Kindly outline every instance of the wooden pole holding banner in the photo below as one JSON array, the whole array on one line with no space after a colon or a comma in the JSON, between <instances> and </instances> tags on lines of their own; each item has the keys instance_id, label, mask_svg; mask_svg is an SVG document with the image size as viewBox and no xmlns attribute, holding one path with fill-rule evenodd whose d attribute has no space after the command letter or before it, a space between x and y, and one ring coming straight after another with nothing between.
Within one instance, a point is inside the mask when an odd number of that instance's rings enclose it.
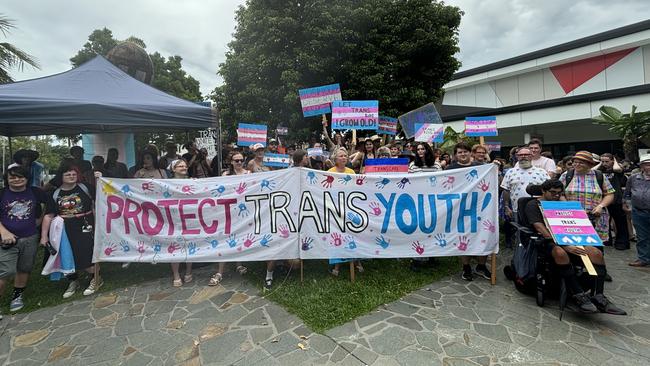
<instances>
[{"instance_id":1,"label":"wooden pole holding banner","mask_svg":"<svg viewBox=\"0 0 650 366\"><path fill-rule=\"evenodd\" d=\"M303 261L301 258L300 263L300 277L301 285L304 281L304 270Z\"/></svg>"},{"instance_id":2,"label":"wooden pole holding banner","mask_svg":"<svg viewBox=\"0 0 650 366\"><path fill-rule=\"evenodd\" d=\"M494 285L496 284L496 274L497 268L496 257L496 253L492 253L491 256L491 284ZM484 137L483 136L479 136L479 141L480 145L485 145Z\"/></svg>"},{"instance_id":3,"label":"wooden pole holding banner","mask_svg":"<svg viewBox=\"0 0 650 366\"><path fill-rule=\"evenodd\" d=\"M349 262L350 274L350 279L353 284L355 281L355 275L354 260L353 260Z\"/></svg>"},{"instance_id":4,"label":"wooden pole holding banner","mask_svg":"<svg viewBox=\"0 0 650 366\"><path fill-rule=\"evenodd\" d=\"M222 154L223 150L222 139L221 125L219 116L219 112L218 108L212 108L212 116L215 127L217 134L217 153L216 157L218 162L217 167L217 172L218 176L222 176L222 170L223 158Z\"/></svg>"}]
</instances>

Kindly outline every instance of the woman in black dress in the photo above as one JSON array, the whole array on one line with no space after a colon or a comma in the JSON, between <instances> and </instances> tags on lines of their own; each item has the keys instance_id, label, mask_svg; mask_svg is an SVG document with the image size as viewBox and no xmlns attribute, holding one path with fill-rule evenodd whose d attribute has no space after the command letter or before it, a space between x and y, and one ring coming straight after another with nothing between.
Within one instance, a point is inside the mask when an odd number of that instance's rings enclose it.
<instances>
[{"instance_id":1,"label":"woman in black dress","mask_svg":"<svg viewBox=\"0 0 650 366\"><path fill-rule=\"evenodd\" d=\"M68 163L61 167L60 173L62 185L54 191L53 198L56 205L58 215L64 219L65 232L68 238L73 253L76 273L67 276L70 283L62 297L67 298L73 295L79 286L78 272L83 271L94 274L94 266L92 262L94 242L94 215L93 210L95 193L92 185L81 183L82 177L77 167ZM85 296L93 294L103 285L102 281L93 277L89 285L83 293Z\"/></svg>"}]
</instances>

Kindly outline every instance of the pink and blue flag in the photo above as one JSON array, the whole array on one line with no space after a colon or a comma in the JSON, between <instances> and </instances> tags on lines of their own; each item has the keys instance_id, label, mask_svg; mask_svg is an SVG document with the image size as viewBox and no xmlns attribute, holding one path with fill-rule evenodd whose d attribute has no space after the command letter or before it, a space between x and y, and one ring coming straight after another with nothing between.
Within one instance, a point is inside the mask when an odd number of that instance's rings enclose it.
<instances>
[{"instance_id":1,"label":"pink and blue flag","mask_svg":"<svg viewBox=\"0 0 650 366\"><path fill-rule=\"evenodd\" d=\"M470 137L489 136L498 136L497 127L497 122L495 116L491 116L489 117L466 117L465 122L465 135Z\"/></svg>"},{"instance_id":2,"label":"pink and blue flag","mask_svg":"<svg viewBox=\"0 0 650 366\"><path fill-rule=\"evenodd\" d=\"M377 159L367 159L365 163L365 174L379 174L402 173L408 173L409 158L379 158Z\"/></svg>"},{"instance_id":3,"label":"pink and blue flag","mask_svg":"<svg viewBox=\"0 0 650 366\"><path fill-rule=\"evenodd\" d=\"M284 168L289 167L289 163L290 159L289 155L281 154L265 153L263 158L263 162L265 166L273 167L277 167Z\"/></svg>"},{"instance_id":4,"label":"pink and blue flag","mask_svg":"<svg viewBox=\"0 0 650 366\"><path fill-rule=\"evenodd\" d=\"M397 119L395 118L384 116L379 116L379 123L377 131L378 134L395 135L396 135L397 131Z\"/></svg>"},{"instance_id":5,"label":"pink and blue flag","mask_svg":"<svg viewBox=\"0 0 650 366\"><path fill-rule=\"evenodd\" d=\"M305 117L315 116L332 112L331 111L331 102L338 100L342 100L342 98L339 84L333 84L312 88L300 89L299 94L304 118Z\"/></svg>"},{"instance_id":6,"label":"pink and blue flag","mask_svg":"<svg viewBox=\"0 0 650 366\"><path fill-rule=\"evenodd\" d=\"M237 131L238 135L238 140L237 144L240 146L250 146L259 143L266 146L267 134L267 126L263 125L243 123L239 123Z\"/></svg>"},{"instance_id":7,"label":"pink and blue flag","mask_svg":"<svg viewBox=\"0 0 650 366\"><path fill-rule=\"evenodd\" d=\"M442 143L444 140L444 124L417 123L413 126L415 127L414 138L415 142L429 142Z\"/></svg>"},{"instance_id":8,"label":"pink and blue flag","mask_svg":"<svg viewBox=\"0 0 650 366\"><path fill-rule=\"evenodd\" d=\"M379 122L378 100L354 101L349 101L332 101L332 129L371 130L377 130Z\"/></svg>"}]
</instances>

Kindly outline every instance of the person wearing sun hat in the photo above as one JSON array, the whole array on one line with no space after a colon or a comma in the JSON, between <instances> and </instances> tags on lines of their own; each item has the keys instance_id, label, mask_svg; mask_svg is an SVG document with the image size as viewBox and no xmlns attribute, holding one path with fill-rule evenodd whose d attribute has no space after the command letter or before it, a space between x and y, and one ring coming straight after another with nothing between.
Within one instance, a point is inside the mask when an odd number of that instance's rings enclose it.
<instances>
[{"instance_id":1,"label":"person wearing sun hat","mask_svg":"<svg viewBox=\"0 0 650 366\"><path fill-rule=\"evenodd\" d=\"M609 241L609 216L606 208L614 201L614 196L615 190L607 178L600 171L591 169L598 163L589 151L578 151L572 158L573 168L568 170L561 175L559 179L565 186L565 195L568 201L579 201L586 211L593 225L603 242Z\"/></svg>"},{"instance_id":2,"label":"person wearing sun hat","mask_svg":"<svg viewBox=\"0 0 650 366\"><path fill-rule=\"evenodd\" d=\"M37 151L28 149L20 149L14 153L13 160L14 158L14 163L7 168L11 168L17 166L22 166L29 170L30 174L29 186L38 187L43 187L44 171L44 165L37 161L40 155Z\"/></svg>"},{"instance_id":3,"label":"person wearing sun hat","mask_svg":"<svg viewBox=\"0 0 650 366\"><path fill-rule=\"evenodd\" d=\"M636 231L637 239L637 259L628 265L635 267L645 267L650 266L650 154L645 154L640 157L640 171L634 174L628 179L624 195L625 209L631 210L633 224Z\"/></svg>"}]
</instances>

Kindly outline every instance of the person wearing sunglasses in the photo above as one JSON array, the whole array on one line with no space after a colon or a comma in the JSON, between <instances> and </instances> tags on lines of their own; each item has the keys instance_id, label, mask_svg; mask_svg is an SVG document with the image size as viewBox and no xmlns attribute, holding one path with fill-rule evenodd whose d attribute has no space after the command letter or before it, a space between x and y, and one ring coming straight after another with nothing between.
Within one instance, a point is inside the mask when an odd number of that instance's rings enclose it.
<instances>
[{"instance_id":1,"label":"person wearing sunglasses","mask_svg":"<svg viewBox=\"0 0 650 366\"><path fill-rule=\"evenodd\" d=\"M223 176L228 176L243 175L250 174L249 170L244 169L244 157L242 153L238 152L231 155L231 163L229 169L223 173ZM215 286L219 285L222 280L223 274L225 271L226 262L218 262L217 265L217 271L210 279L208 285L211 286ZM244 275L247 271L247 267L243 266L241 262L236 262L236 270L240 275Z\"/></svg>"}]
</instances>

